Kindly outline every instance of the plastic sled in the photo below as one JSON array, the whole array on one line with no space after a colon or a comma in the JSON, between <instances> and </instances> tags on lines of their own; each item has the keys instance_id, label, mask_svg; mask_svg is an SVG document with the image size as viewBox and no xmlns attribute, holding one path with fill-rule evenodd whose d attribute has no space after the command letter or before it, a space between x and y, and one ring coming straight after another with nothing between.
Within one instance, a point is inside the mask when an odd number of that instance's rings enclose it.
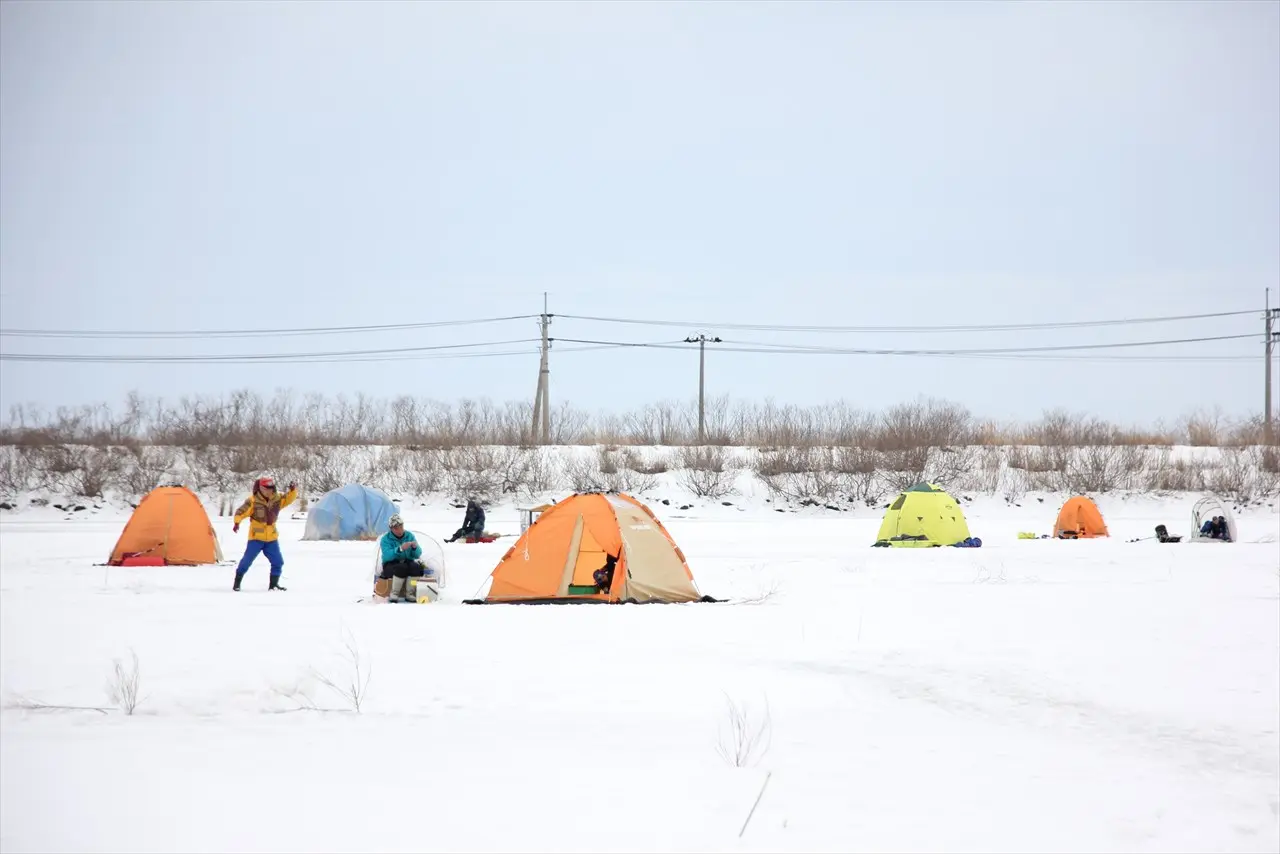
<instances>
[{"instance_id":1,"label":"plastic sled","mask_svg":"<svg viewBox=\"0 0 1280 854\"><path fill-rule=\"evenodd\" d=\"M152 555L133 555L122 558L120 566L162 566L166 565L165 557Z\"/></svg>"}]
</instances>

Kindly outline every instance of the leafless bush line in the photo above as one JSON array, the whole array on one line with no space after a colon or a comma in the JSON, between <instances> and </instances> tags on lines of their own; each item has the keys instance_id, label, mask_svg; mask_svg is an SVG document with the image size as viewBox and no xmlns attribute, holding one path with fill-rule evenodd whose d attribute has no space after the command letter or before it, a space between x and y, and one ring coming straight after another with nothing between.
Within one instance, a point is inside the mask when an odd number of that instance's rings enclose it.
<instances>
[{"instance_id":1,"label":"leafless bush line","mask_svg":"<svg viewBox=\"0 0 1280 854\"><path fill-rule=\"evenodd\" d=\"M32 448L73 445L129 450L144 446L196 448L232 447L241 449L240 468L260 468L251 448L387 445L432 450L485 446L531 447L531 402L463 399L455 404L406 396L380 400L364 395L332 397L281 390L270 396L244 390L223 396L187 397L170 400L131 393L119 407L102 404L44 410L27 405L14 405L0 431L0 443ZM919 449L977 445L1046 447L1191 445L1240 447L1262 445L1262 418L1231 419L1221 411L1193 411L1173 425L1126 426L1063 410L1050 411L1030 424L1001 424L979 418L957 403L929 399L898 404L883 412L869 412L842 401L809 407L733 400L724 395L706 402L706 442L698 443L696 401L660 401L626 413L592 413L564 401L552 414L551 443L565 445L646 446L708 445L755 447L853 447L906 454L917 468Z\"/></svg>"},{"instance_id":2,"label":"leafless bush line","mask_svg":"<svg viewBox=\"0 0 1280 854\"><path fill-rule=\"evenodd\" d=\"M1168 447L1127 445L1061 446L1006 446L962 445L879 450L858 446L792 446L735 450L712 444L671 449L600 445L593 448L536 448L496 445L358 447L338 445L175 448L158 446L0 445L0 499L35 490L96 499L110 493L136 497L163 483L183 483L210 497L239 494L258 473L272 473L283 482L296 481L310 498L354 481L397 495L438 495L459 500L474 496L487 504L509 497L528 499L563 490L650 493L662 483L673 483L698 498L719 500L736 493L752 478L780 500L812 504L863 503L871 507L920 481L940 483L953 492L1000 495L1016 501L1029 491L1096 493L1115 491L1163 492L1211 490L1240 501L1251 501L1280 493L1280 455L1274 448L1227 447L1176 455Z\"/></svg>"}]
</instances>

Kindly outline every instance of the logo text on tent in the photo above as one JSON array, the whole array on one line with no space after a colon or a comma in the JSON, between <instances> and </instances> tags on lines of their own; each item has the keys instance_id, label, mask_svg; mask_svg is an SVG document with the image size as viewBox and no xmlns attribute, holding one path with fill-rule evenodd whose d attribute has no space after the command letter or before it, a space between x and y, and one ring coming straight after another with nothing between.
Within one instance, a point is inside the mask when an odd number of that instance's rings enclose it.
<instances>
[{"instance_id":1,"label":"logo text on tent","mask_svg":"<svg viewBox=\"0 0 1280 854\"><path fill-rule=\"evenodd\" d=\"M652 530L652 525L644 523L638 524L633 524L629 526L632 530Z\"/></svg>"}]
</instances>

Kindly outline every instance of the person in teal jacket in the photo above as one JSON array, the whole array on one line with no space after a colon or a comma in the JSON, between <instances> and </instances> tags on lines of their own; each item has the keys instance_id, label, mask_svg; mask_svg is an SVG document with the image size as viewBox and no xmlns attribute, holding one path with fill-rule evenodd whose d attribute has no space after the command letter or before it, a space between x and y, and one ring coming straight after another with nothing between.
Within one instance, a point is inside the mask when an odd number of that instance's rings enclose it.
<instances>
[{"instance_id":1,"label":"person in teal jacket","mask_svg":"<svg viewBox=\"0 0 1280 854\"><path fill-rule=\"evenodd\" d=\"M393 603L402 600L408 601L405 590L408 577L418 578L424 576L424 567L420 562L422 551L413 533L405 528L402 517L398 513L391 516L389 522L389 530L380 539L382 570L380 576L381 580L392 580L388 600Z\"/></svg>"}]
</instances>

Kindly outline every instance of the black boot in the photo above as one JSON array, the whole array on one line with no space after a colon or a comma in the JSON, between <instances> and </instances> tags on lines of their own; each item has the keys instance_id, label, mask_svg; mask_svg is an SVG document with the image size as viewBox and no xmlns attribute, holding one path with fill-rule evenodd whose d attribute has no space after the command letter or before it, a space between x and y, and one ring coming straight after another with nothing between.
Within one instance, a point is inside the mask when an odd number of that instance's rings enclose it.
<instances>
[{"instance_id":1,"label":"black boot","mask_svg":"<svg viewBox=\"0 0 1280 854\"><path fill-rule=\"evenodd\" d=\"M233 591L239 591L241 587L241 582L243 578L243 573L238 573L235 577L233 587Z\"/></svg>"},{"instance_id":2,"label":"black boot","mask_svg":"<svg viewBox=\"0 0 1280 854\"><path fill-rule=\"evenodd\" d=\"M284 591L288 589L279 584L279 576L272 575L270 578L269 590L279 590Z\"/></svg>"}]
</instances>

